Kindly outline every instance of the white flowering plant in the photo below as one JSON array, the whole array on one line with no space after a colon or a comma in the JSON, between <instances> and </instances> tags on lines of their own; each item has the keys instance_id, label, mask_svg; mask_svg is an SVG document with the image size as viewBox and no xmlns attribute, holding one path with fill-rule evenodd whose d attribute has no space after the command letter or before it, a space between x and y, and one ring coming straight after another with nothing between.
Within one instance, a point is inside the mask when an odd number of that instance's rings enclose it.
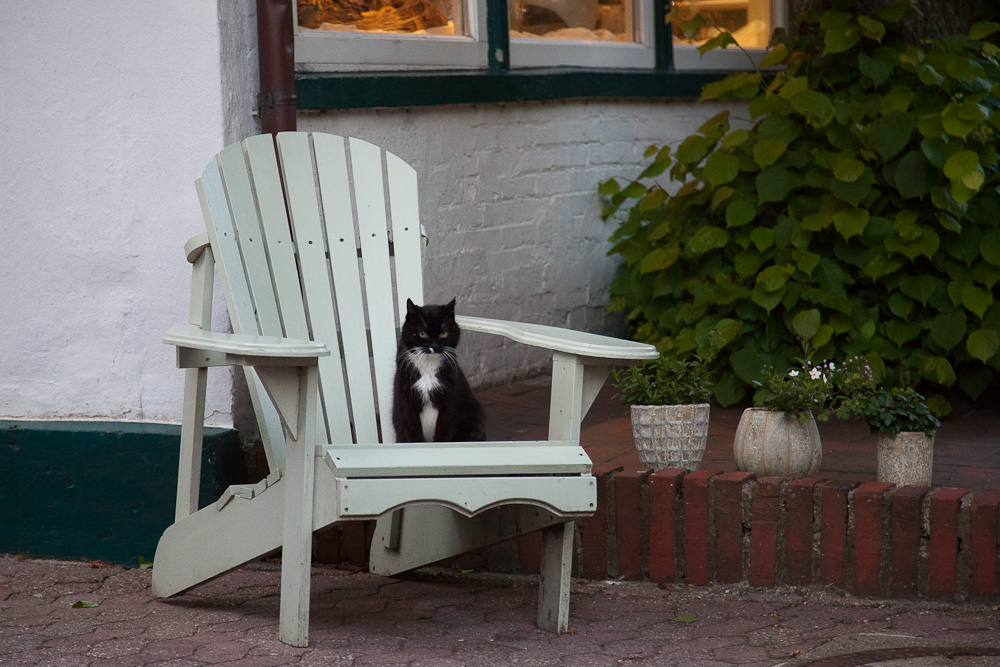
<instances>
[{"instance_id":1,"label":"white flowering plant","mask_svg":"<svg viewBox=\"0 0 1000 667\"><path fill-rule=\"evenodd\" d=\"M768 367L763 368L763 380L754 384L759 386L753 397L755 406L788 413L796 416L801 421L807 421L811 415L820 420L828 420L831 410L830 404L834 389L833 378L837 368L833 362L823 362L815 364L811 361L812 348L803 340L803 357L799 360L800 366L783 371Z\"/></svg>"}]
</instances>

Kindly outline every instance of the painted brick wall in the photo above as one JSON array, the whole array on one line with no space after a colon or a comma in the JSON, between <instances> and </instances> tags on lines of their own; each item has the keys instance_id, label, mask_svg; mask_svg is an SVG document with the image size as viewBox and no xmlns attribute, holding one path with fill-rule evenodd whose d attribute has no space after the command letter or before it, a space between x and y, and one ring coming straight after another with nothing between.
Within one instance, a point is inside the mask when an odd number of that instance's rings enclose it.
<instances>
[{"instance_id":1,"label":"painted brick wall","mask_svg":"<svg viewBox=\"0 0 1000 667\"><path fill-rule=\"evenodd\" d=\"M299 129L353 136L381 145L416 167L421 191L421 218L431 238L427 256L425 297L431 304L458 296L460 313L564 326L602 333L621 334L620 319L607 314L607 287L615 272L616 260L607 256L613 224L602 222L596 184L607 177L633 178L641 169L643 151L651 144L677 143L722 107L685 102L591 101L558 102L299 113ZM468 335L459 350L473 384L483 386L543 371L548 364L548 354L485 336Z\"/></svg>"}]
</instances>

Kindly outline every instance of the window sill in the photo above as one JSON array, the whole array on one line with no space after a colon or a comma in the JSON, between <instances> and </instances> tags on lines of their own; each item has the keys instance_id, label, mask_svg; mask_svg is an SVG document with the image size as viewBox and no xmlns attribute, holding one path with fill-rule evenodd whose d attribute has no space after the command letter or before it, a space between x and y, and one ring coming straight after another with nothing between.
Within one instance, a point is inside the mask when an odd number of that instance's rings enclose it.
<instances>
[{"instance_id":1,"label":"window sill","mask_svg":"<svg viewBox=\"0 0 1000 667\"><path fill-rule=\"evenodd\" d=\"M720 71L622 70L571 68L567 67L491 72L484 70L463 70L408 72L348 72L328 73L296 72L297 109L304 110L423 106L531 101L583 98L697 98L705 84L723 78L728 72Z\"/></svg>"}]
</instances>

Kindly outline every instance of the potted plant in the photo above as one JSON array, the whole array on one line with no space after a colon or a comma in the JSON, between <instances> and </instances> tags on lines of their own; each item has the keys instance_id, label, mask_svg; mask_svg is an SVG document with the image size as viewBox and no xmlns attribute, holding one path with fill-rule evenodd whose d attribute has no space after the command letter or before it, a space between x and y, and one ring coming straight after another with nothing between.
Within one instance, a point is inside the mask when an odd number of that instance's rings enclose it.
<instances>
[{"instance_id":1,"label":"potted plant","mask_svg":"<svg viewBox=\"0 0 1000 667\"><path fill-rule=\"evenodd\" d=\"M864 420L877 436L877 480L898 485L930 485L932 480L934 434L940 423L925 402L924 397L912 387L903 388L876 386L867 361L858 356L845 361L838 378L837 416L843 418L856 416Z\"/></svg>"},{"instance_id":2,"label":"potted plant","mask_svg":"<svg viewBox=\"0 0 1000 667\"><path fill-rule=\"evenodd\" d=\"M722 345L722 336L713 331L704 352L683 356L677 353L661 355L657 360L613 371L613 384L620 391L619 396L630 409L634 440L641 462L654 470L670 467L694 470L699 467L706 447L710 412L709 398L712 394L714 373L708 367Z\"/></svg>"},{"instance_id":3,"label":"potted plant","mask_svg":"<svg viewBox=\"0 0 1000 667\"><path fill-rule=\"evenodd\" d=\"M754 397L755 407L747 408L741 417L734 440L734 457L738 469L760 476L779 476L791 478L809 477L818 470L822 457L822 446L816 422L816 418L825 419L829 416L828 403L832 387L833 362L812 365L807 343L803 340L804 357L800 367L778 372L772 367L766 367Z\"/></svg>"}]
</instances>

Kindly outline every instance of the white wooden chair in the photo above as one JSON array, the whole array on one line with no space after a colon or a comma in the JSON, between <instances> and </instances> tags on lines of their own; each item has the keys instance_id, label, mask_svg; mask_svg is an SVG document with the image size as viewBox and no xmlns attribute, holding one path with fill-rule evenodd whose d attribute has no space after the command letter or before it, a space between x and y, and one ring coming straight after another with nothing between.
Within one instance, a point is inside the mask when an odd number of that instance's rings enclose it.
<instances>
[{"instance_id":1,"label":"white wooden chair","mask_svg":"<svg viewBox=\"0 0 1000 667\"><path fill-rule=\"evenodd\" d=\"M337 522L378 518L369 562L372 573L391 575L537 529L544 530L538 626L560 633L567 629L574 519L595 512L596 489L589 458L579 444L580 423L612 366L657 356L651 346L556 328L459 316L463 330L498 334L519 342L554 350L549 440L540 442L394 444L390 414L396 340L407 298L423 304L422 261L424 239L419 221L416 172L397 157L363 141L324 134L293 133L256 136L224 149L206 166L196 183L208 229L184 248L194 266L189 325L174 327L163 339L177 348L178 365L186 370L176 518L158 543L152 587L157 596L175 595L252 560L282 548L279 639L294 646L307 646L312 531ZM207 368L232 364L244 368L271 472L259 484L230 487L217 502L197 510ZM234 334L210 332L214 271L217 266Z\"/></svg>"}]
</instances>

